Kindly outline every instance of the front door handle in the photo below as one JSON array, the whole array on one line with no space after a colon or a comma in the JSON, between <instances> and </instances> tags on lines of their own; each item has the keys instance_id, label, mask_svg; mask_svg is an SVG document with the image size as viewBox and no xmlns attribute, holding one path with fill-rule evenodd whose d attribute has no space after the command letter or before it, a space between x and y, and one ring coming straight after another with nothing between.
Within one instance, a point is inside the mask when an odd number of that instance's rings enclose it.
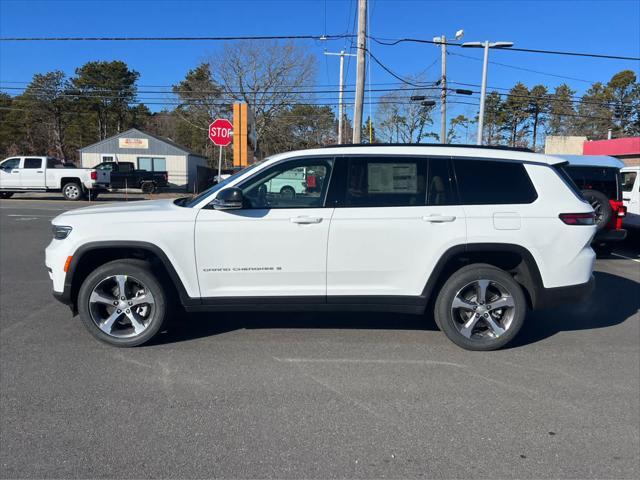
<instances>
[{"instance_id":1,"label":"front door handle","mask_svg":"<svg viewBox=\"0 0 640 480\"><path fill-rule=\"evenodd\" d=\"M298 217L294 217L289 220L293 223L300 224L317 224L321 222L322 218L318 217L300 216Z\"/></svg>"},{"instance_id":2,"label":"front door handle","mask_svg":"<svg viewBox=\"0 0 640 480\"><path fill-rule=\"evenodd\" d=\"M16 173L20 173L20 171L18 170L14 170L10 173L18 174Z\"/></svg>"},{"instance_id":3,"label":"front door handle","mask_svg":"<svg viewBox=\"0 0 640 480\"><path fill-rule=\"evenodd\" d=\"M423 221L434 223L441 223L452 222L457 218L454 216L446 216L435 214L434 215L424 216L422 218Z\"/></svg>"}]
</instances>

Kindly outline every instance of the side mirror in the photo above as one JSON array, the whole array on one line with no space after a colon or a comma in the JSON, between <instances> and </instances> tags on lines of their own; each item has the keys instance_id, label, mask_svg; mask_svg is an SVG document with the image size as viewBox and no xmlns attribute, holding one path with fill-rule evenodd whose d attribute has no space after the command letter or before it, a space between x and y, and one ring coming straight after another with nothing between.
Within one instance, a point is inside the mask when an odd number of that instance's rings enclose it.
<instances>
[{"instance_id":1,"label":"side mirror","mask_svg":"<svg viewBox=\"0 0 640 480\"><path fill-rule=\"evenodd\" d=\"M239 188L231 187L222 190L218 193L212 204L215 210L226 210L241 209L243 206L243 193Z\"/></svg>"}]
</instances>

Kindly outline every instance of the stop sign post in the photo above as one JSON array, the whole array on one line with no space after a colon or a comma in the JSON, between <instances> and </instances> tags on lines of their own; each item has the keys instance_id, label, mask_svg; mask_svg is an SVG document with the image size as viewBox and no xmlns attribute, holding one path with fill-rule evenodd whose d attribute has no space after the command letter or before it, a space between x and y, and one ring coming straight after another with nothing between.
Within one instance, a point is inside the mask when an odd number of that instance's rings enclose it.
<instances>
[{"instance_id":1,"label":"stop sign post","mask_svg":"<svg viewBox=\"0 0 640 480\"><path fill-rule=\"evenodd\" d=\"M217 119L209 125L209 138L214 144L220 147L218 170L218 182L222 181L221 180L222 151L222 147L227 146L232 142L233 126L229 120L225 119Z\"/></svg>"}]
</instances>

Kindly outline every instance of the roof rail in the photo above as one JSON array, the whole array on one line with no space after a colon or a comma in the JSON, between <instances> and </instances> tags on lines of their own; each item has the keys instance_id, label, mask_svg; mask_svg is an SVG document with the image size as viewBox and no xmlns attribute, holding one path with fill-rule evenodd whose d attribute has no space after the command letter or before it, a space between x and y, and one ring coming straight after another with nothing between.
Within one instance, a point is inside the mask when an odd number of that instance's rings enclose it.
<instances>
[{"instance_id":1,"label":"roof rail","mask_svg":"<svg viewBox=\"0 0 640 480\"><path fill-rule=\"evenodd\" d=\"M366 143L362 143L358 144L345 144L327 145L318 148L329 148L352 147L389 147L393 146L400 147L404 147L408 146L415 147L442 147L465 148L485 149L492 150L503 150L523 152L532 153L536 153L532 150L524 147L513 147L501 145L450 144L430 143L376 143L372 144Z\"/></svg>"}]
</instances>

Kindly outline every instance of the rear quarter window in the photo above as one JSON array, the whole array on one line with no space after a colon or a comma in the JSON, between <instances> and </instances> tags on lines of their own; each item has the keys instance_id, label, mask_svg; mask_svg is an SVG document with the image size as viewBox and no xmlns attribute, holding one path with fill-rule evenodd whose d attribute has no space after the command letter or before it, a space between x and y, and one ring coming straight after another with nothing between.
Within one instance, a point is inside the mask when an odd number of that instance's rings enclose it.
<instances>
[{"instance_id":1,"label":"rear quarter window","mask_svg":"<svg viewBox=\"0 0 640 480\"><path fill-rule=\"evenodd\" d=\"M537 198L537 193L523 164L518 162L464 159L453 159L454 166L458 187L460 203L470 205L511 204L528 204L534 202Z\"/></svg>"}]
</instances>

